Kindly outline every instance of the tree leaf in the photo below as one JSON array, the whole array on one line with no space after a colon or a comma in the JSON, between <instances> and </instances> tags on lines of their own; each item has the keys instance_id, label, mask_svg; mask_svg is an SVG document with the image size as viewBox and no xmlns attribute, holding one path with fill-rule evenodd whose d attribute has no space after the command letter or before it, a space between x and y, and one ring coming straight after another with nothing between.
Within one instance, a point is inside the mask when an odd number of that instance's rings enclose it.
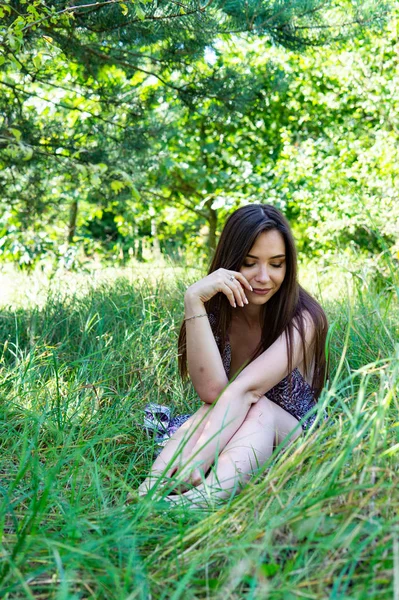
<instances>
[{"instance_id":1,"label":"tree leaf","mask_svg":"<svg viewBox=\"0 0 399 600\"><path fill-rule=\"evenodd\" d=\"M137 17L141 20L144 20L145 18L145 14L143 10L140 5L141 4L137 4L135 7Z\"/></svg>"},{"instance_id":2,"label":"tree leaf","mask_svg":"<svg viewBox=\"0 0 399 600\"><path fill-rule=\"evenodd\" d=\"M138 201L140 200L140 195L137 189L134 185L131 185L131 189L133 198Z\"/></svg>"},{"instance_id":3,"label":"tree leaf","mask_svg":"<svg viewBox=\"0 0 399 600\"><path fill-rule=\"evenodd\" d=\"M24 152L23 161L30 161L33 155L33 150L31 147L25 146L24 147Z\"/></svg>"},{"instance_id":4,"label":"tree leaf","mask_svg":"<svg viewBox=\"0 0 399 600\"><path fill-rule=\"evenodd\" d=\"M18 141L20 141L22 136L22 134L20 130L14 128L10 128L10 130L13 135L16 139Z\"/></svg>"},{"instance_id":5,"label":"tree leaf","mask_svg":"<svg viewBox=\"0 0 399 600\"><path fill-rule=\"evenodd\" d=\"M41 67L42 63L42 55L43 54L39 53L38 54L34 56L32 60L35 67L38 69Z\"/></svg>"},{"instance_id":6,"label":"tree leaf","mask_svg":"<svg viewBox=\"0 0 399 600\"><path fill-rule=\"evenodd\" d=\"M126 184L123 182L119 180L113 180L110 184L111 189L116 193L118 193L124 188Z\"/></svg>"}]
</instances>

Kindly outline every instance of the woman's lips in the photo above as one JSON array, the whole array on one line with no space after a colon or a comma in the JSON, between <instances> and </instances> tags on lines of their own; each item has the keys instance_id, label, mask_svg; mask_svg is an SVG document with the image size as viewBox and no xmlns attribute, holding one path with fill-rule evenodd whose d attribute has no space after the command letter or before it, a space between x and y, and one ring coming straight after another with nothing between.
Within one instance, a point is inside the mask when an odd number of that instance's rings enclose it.
<instances>
[{"instance_id":1,"label":"woman's lips","mask_svg":"<svg viewBox=\"0 0 399 600\"><path fill-rule=\"evenodd\" d=\"M272 290L268 289L261 290L253 288L253 293L260 295L266 295Z\"/></svg>"}]
</instances>

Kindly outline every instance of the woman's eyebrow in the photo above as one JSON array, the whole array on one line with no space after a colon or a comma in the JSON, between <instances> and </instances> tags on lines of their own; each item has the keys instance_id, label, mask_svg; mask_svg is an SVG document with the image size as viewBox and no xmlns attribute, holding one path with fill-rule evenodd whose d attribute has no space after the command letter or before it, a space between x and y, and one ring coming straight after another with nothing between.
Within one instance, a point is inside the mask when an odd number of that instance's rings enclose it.
<instances>
[{"instance_id":1,"label":"woman's eyebrow","mask_svg":"<svg viewBox=\"0 0 399 600\"><path fill-rule=\"evenodd\" d=\"M285 258L285 254L279 254L281 255L277 255L270 257L270 261L272 259L281 258ZM247 254L247 256L255 259L258 259L258 257L250 254Z\"/></svg>"}]
</instances>

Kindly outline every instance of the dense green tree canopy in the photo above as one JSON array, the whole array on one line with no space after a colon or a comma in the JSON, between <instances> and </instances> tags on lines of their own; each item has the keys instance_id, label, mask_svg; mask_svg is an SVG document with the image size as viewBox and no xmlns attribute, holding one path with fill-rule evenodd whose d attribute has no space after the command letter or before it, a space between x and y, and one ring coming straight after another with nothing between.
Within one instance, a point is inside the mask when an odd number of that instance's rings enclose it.
<instances>
[{"instance_id":1,"label":"dense green tree canopy","mask_svg":"<svg viewBox=\"0 0 399 600\"><path fill-rule=\"evenodd\" d=\"M64 253L72 243L84 243L88 253L107 241L108 248L135 249L142 236L156 237L165 250L205 242L200 233L208 232L208 248L214 246L220 221L233 206L256 200L277 202L293 220L303 248L315 251L353 240L361 247L378 249L380 243L371 231L370 204L376 224L390 247L394 247L395 225L385 218L396 202L397 146L395 85L397 80L397 21L392 19L388 35L370 31L370 26L379 25L388 8L382 3L308 1L175 3L106 1L52 2L2 2L0 9L3 43L1 51L0 102L3 118L0 130L0 149L2 206L0 216L3 258L29 263L43 252ZM339 46L322 47L326 42L347 37Z\"/></svg>"}]
</instances>

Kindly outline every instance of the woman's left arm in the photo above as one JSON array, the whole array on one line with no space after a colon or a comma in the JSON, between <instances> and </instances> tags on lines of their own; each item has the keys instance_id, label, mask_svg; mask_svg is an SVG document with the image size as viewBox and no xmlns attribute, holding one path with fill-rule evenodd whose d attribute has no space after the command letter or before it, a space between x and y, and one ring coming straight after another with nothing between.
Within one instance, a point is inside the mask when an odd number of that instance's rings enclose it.
<instances>
[{"instance_id":1,"label":"woman's left arm","mask_svg":"<svg viewBox=\"0 0 399 600\"><path fill-rule=\"evenodd\" d=\"M190 458L184 469L194 474L189 480L194 484L198 483L199 474L198 467L202 468L205 472L212 464L217 456L243 423L251 406L288 375L288 359L285 333L283 333L267 350L242 370L236 378L223 392L219 398L212 412L212 417L208 422L191 453ZM298 331L294 327L292 345L292 370L303 362L303 347L301 337ZM314 338L314 326L313 321L310 316L305 318L305 344L309 349Z\"/></svg>"}]
</instances>

